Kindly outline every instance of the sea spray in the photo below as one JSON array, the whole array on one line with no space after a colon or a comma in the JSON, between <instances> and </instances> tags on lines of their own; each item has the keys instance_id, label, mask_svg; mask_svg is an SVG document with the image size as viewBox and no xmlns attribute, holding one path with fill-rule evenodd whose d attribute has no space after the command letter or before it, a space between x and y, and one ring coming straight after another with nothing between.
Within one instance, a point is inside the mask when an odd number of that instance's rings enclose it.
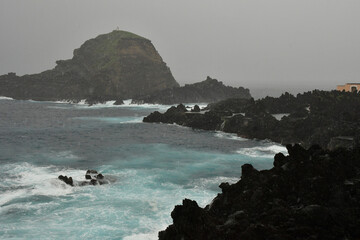
<instances>
[{"instance_id":1,"label":"sea spray","mask_svg":"<svg viewBox=\"0 0 360 240\"><path fill-rule=\"evenodd\" d=\"M39 238L46 236L51 239L91 238L122 239L157 239L157 232L171 223L170 212L185 198L195 199L203 208L222 190L218 187L221 182L237 182L241 176L241 164L250 163L259 169L271 168L273 160L267 155L276 150L271 143L241 139L233 135L196 130L164 124L146 124L138 120L149 113L154 109L140 106L106 107L91 107L65 103L18 101L1 101L0 111L8 113L6 117L1 119L0 138L0 223L0 238ZM110 175L116 178L115 183L98 186L70 187L56 178L60 175L72 176L75 181L85 180L86 169L95 169L105 175ZM238 153L241 149L256 151L256 156Z\"/></svg>"}]
</instances>

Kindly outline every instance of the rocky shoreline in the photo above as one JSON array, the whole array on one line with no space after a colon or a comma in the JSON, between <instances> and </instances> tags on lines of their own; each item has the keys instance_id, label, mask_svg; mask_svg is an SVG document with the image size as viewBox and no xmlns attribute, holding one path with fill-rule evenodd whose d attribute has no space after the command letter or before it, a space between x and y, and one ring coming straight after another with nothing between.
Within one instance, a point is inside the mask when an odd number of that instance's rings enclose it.
<instances>
[{"instance_id":1,"label":"rocky shoreline","mask_svg":"<svg viewBox=\"0 0 360 240\"><path fill-rule=\"evenodd\" d=\"M155 112L144 118L143 122L168 123L173 123L198 129L209 130L218 130L230 133L234 133L242 137L253 139L266 139L286 145L289 144L299 143L303 146L308 147L314 144L318 144L324 148L334 149L338 147L342 147L351 148L359 144L360 122L360 95L356 93L341 92L335 91L316 91L299 94L296 97L290 94L286 93L278 98L267 97L259 100L235 98L208 105L208 107L199 112L191 112L187 111L185 106L181 104L176 107L172 107L164 113Z\"/></svg>"},{"instance_id":2,"label":"rocky shoreline","mask_svg":"<svg viewBox=\"0 0 360 240\"><path fill-rule=\"evenodd\" d=\"M211 203L204 208L200 208L196 202L188 199L183 200L183 204L176 206L171 214L174 222L166 230L159 232L159 240L216 240L223 239L232 240L239 239L246 240L281 239L285 240L304 239L360 239L360 233L360 175L360 148L350 150L338 149L333 151L321 149L317 144L306 150L297 144L295 145L287 145L289 155L285 156L281 153L276 154L274 158L274 167L269 170L258 171L249 164L243 165L241 171L241 180L234 184L222 183L220 187L222 191Z\"/></svg>"},{"instance_id":3,"label":"rocky shoreline","mask_svg":"<svg viewBox=\"0 0 360 240\"><path fill-rule=\"evenodd\" d=\"M241 178L236 184L223 183L219 186L222 191L207 207L201 209L195 201L184 199L182 205L176 206L171 215L173 222L166 230L159 232L159 240L197 240L202 239L215 240L224 239L231 240L240 239L245 240L286 239L360 239L360 162L359 132L360 134L360 95L356 93L317 90L293 96L287 93L278 98L267 97L256 101L252 99L230 99L209 105L204 109L195 108L189 112L184 105L173 106L164 113L155 112L144 118L143 122L173 123L198 129L224 131L248 138L267 139L286 145L289 155L285 157L281 152L275 155L273 169L258 171L249 164L242 165Z\"/></svg>"}]
</instances>

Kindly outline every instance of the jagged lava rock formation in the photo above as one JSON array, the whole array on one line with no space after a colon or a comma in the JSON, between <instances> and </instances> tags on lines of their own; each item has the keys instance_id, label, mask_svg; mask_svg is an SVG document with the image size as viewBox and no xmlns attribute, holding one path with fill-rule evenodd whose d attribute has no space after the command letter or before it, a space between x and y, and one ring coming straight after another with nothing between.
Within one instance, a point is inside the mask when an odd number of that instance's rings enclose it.
<instances>
[{"instance_id":1,"label":"jagged lava rock formation","mask_svg":"<svg viewBox=\"0 0 360 240\"><path fill-rule=\"evenodd\" d=\"M249 90L242 87L237 88L229 86L225 86L222 82L218 81L218 80L207 77L207 79L203 81L192 84L186 84L185 86L168 89L161 90L149 95L142 96L133 100L133 103L144 103L163 104L172 105L170 104L191 103L211 103L220 101L229 98L239 98L250 99L251 97Z\"/></svg>"},{"instance_id":2,"label":"jagged lava rock formation","mask_svg":"<svg viewBox=\"0 0 360 240\"><path fill-rule=\"evenodd\" d=\"M112 183L116 181L116 178L113 176L104 176L103 174L99 173L95 170L87 170L86 174L85 175L85 181L74 181L72 177L65 176L61 175L58 176L58 179L62 181L68 185L73 186L80 186L99 185L108 184Z\"/></svg>"},{"instance_id":3,"label":"jagged lava rock formation","mask_svg":"<svg viewBox=\"0 0 360 240\"><path fill-rule=\"evenodd\" d=\"M269 170L258 171L249 164L243 164L241 180L234 184L222 183L219 187L223 190L206 208L200 208L195 201L184 199L182 205L176 206L172 213L173 223L166 230L159 233L159 240L266 240L301 240L326 239L331 240L346 239L350 240L360 239L360 148L352 150L338 149L334 151L323 150L318 146L313 146L308 150L303 149L300 145L287 145L289 155L285 156L281 153L276 154L274 158L274 167Z\"/></svg>"},{"instance_id":4,"label":"jagged lava rock formation","mask_svg":"<svg viewBox=\"0 0 360 240\"><path fill-rule=\"evenodd\" d=\"M282 144L295 143L299 143L303 146L308 147L314 144L318 144L324 148L334 149L340 146L342 147L349 148L360 145L360 95L356 93L352 93L335 91L322 91L315 90L295 96L286 93L278 98L267 97L259 100L234 98L207 105L207 110L199 113L189 112L182 106L173 107L164 113L155 112L144 118L143 122L152 122L173 123L194 128L208 130L219 130L230 133L235 133L242 137L254 139L268 139ZM276 119L274 114L280 114L284 116L280 119Z\"/></svg>"},{"instance_id":5,"label":"jagged lava rock formation","mask_svg":"<svg viewBox=\"0 0 360 240\"><path fill-rule=\"evenodd\" d=\"M78 49L74 49L73 59L56 61L56 68L38 74L26 75L20 77L13 73L0 76L0 95L20 99L49 100L64 100L62 99L75 100L88 99L89 102L96 101L116 100L126 99L153 93L160 90L179 86L173 77L170 70L166 65L152 44L150 40L144 38L129 32L116 30L110 33L101 35L93 39L87 41Z\"/></svg>"}]
</instances>

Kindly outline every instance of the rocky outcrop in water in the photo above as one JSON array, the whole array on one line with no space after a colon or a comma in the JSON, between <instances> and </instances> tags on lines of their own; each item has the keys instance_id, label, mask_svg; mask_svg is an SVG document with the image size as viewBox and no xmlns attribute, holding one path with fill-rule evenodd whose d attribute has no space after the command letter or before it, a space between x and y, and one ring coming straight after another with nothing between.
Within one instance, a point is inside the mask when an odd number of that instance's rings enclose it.
<instances>
[{"instance_id":1,"label":"rocky outcrop in water","mask_svg":"<svg viewBox=\"0 0 360 240\"><path fill-rule=\"evenodd\" d=\"M251 97L249 90L242 87L237 88L229 86L225 86L222 82L218 81L218 80L208 77L204 81L192 84L187 84L182 87L177 87L169 89L158 91L152 94L142 96L133 100L133 103L138 104L146 103L159 104L165 104L167 105L185 103L209 103L216 102L230 98L239 98L250 99Z\"/></svg>"},{"instance_id":2,"label":"rocky outcrop in water","mask_svg":"<svg viewBox=\"0 0 360 240\"><path fill-rule=\"evenodd\" d=\"M62 176L64 175L60 175L59 174L58 179L66 183L67 185L74 186L74 182L72 178L73 177Z\"/></svg>"},{"instance_id":3,"label":"rocky outcrop in water","mask_svg":"<svg viewBox=\"0 0 360 240\"><path fill-rule=\"evenodd\" d=\"M241 180L234 184L222 183L220 187L222 191L209 205L204 208L199 207L196 202L188 199L183 200L183 204L175 207L171 215L173 222L166 230L159 233L159 240L217 240L221 239L234 240L253 240L276 239L289 240L300 239L304 240L323 239L335 240L342 239L360 239L360 167L360 149L358 148L352 150L338 149L334 151L324 150L317 146L313 146L307 150L298 145L287 145L289 155L285 156L281 153L276 154L274 158L274 167L269 170L258 171L249 164L243 165L241 171Z\"/></svg>"},{"instance_id":4,"label":"rocky outcrop in water","mask_svg":"<svg viewBox=\"0 0 360 240\"><path fill-rule=\"evenodd\" d=\"M334 149L341 146L351 148L359 144L360 134L360 95L356 93L352 93L333 91L329 92L315 90L315 91L297 95L296 97L286 93L278 98L269 97L255 101L252 99L231 99L208 105L207 109L198 113L193 113L183 112L168 110L165 114L158 113L154 113L144 118L143 122L152 122L175 123L181 125L199 129L212 130L219 130L230 133L235 133L242 137L254 139L268 139L282 144L297 143L308 147L314 144L318 144L324 148L330 148ZM282 119L276 119L276 114L283 114Z\"/></svg>"},{"instance_id":5,"label":"rocky outcrop in water","mask_svg":"<svg viewBox=\"0 0 360 240\"><path fill-rule=\"evenodd\" d=\"M110 100L126 99L149 94L161 90L180 86L173 77L170 70L166 65L152 44L151 41L132 33L117 30L110 33L101 35L93 39L87 41L78 49L74 49L73 59L57 61L54 69L37 74L18 76L14 73L0 76L0 96L5 96L17 99L52 100L61 100L65 99L69 100L78 101L82 99L87 99L89 103L93 103L102 102Z\"/></svg>"},{"instance_id":6,"label":"rocky outcrop in water","mask_svg":"<svg viewBox=\"0 0 360 240\"><path fill-rule=\"evenodd\" d=\"M100 185L107 184L111 183L115 181L115 178L111 176L105 176L95 170L87 170L86 174L85 175L85 181L74 181L72 177L64 176L62 175L58 176L58 179L64 182L68 185L73 186L81 186L96 185Z\"/></svg>"},{"instance_id":7,"label":"rocky outcrop in water","mask_svg":"<svg viewBox=\"0 0 360 240\"><path fill-rule=\"evenodd\" d=\"M212 130L217 129L222 122L221 118L221 114L213 112L196 112L197 109L194 108L193 111L188 111L184 105L180 104L177 107L173 106L164 113L163 114L157 111L156 111L143 119L143 122L158 122L171 124L175 123L179 125L191 127L198 129L208 130Z\"/></svg>"}]
</instances>

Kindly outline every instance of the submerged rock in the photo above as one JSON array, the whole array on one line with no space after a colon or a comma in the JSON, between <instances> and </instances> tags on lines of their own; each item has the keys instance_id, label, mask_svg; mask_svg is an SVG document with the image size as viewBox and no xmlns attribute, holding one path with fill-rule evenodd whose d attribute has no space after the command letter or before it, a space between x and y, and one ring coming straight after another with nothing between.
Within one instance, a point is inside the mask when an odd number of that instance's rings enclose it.
<instances>
[{"instance_id":1,"label":"submerged rock","mask_svg":"<svg viewBox=\"0 0 360 240\"><path fill-rule=\"evenodd\" d=\"M159 240L196 240L200 239L209 240L225 239L230 240L246 239L250 240L277 239L335 239L360 239L360 185L360 147L352 150L338 149L334 151L324 150L317 146L313 146L307 150L298 145L287 145L289 155L277 154L274 160L274 167L269 170L258 171L249 164L243 164L241 180L234 184L222 183L219 187L223 190L206 208L200 208L195 201L185 199L182 205L176 206L171 214L174 222L167 229L159 233Z\"/></svg>"}]
</instances>

